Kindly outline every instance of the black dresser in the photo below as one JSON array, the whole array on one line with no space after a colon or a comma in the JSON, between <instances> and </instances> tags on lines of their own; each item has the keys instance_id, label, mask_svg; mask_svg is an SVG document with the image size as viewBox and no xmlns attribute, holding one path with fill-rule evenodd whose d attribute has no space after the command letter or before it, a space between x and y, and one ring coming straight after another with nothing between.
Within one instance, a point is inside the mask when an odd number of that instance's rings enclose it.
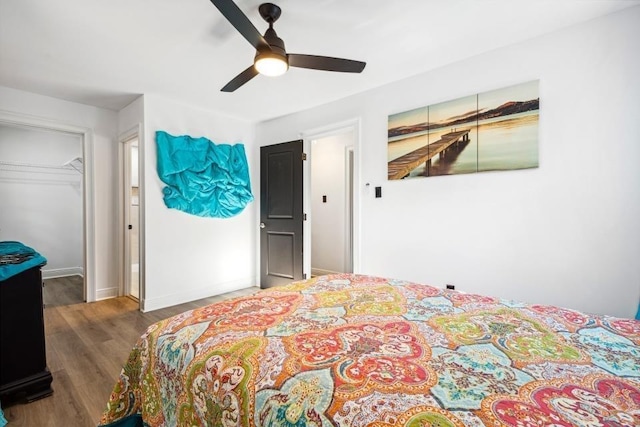
<instances>
[{"instance_id":1,"label":"black dresser","mask_svg":"<svg viewBox=\"0 0 640 427\"><path fill-rule=\"evenodd\" d=\"M43 307L41 266L35 266L4 280L0 281L0 401L5 402L25 399L31 401L50 395L53 391L51 387L52 376L47 367L46 360Z\"/></svg>"}]
</instances>

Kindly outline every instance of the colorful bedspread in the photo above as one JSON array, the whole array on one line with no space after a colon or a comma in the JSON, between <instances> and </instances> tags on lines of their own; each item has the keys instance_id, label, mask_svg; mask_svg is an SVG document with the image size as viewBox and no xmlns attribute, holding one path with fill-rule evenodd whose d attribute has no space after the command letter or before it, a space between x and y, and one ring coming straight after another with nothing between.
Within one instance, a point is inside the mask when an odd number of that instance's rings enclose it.
<instances>
[{"instance_id":1,"label":"colorful bedspread","mask_svg":"<svg viewBox=\"0 0 640 427\"><path fill-rule=\"evenodd\" d=\"M523 304L402 281L355 275L336 275L321 277L192 310L152 325L136 344L113 391L101 424L165 426L376 426L640 426L640 321L593 316L550 306Z\"/></svg>"}]
</instances>

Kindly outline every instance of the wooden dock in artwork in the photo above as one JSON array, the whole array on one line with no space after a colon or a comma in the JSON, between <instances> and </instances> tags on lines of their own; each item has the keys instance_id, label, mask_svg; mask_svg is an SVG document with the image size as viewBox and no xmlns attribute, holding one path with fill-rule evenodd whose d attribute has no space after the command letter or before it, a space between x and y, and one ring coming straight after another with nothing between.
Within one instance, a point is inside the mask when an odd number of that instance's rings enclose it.
<instances>
[{"instance_id":1,"label":"wooden dock in artwork","mask_svg":"<svg viewBox=\"0 0 640 427\"><path fill-rule=\"evenodd\" d=\"M470 129L458 131L453 131L447 134L442 135L441 139L413 151L393 160L388 163L388 180L398 180L406 177L414 169L423 163L429 164L434 157L452 147L456 147L461 142L469 142L469 137Z\"/></svg>"}]
</instances>

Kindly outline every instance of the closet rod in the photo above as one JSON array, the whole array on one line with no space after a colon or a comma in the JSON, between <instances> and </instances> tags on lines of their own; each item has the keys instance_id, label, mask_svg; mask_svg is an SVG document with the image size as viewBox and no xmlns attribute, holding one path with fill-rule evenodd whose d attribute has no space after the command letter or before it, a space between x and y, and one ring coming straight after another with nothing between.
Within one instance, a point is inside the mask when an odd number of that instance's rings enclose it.
<instances>
[{"instance_id":1,"label":"closet rod","mask_svg":"<svg viewBox=\"0 0 640 427\"><path fill-rule=\"evenodd\" d=\"M18 162L14 162L0 161L0 169L10 170L14 168L30 168L47 169L62 170L71 171L75 171L76 169L69 165L47 165L26 163Z\"/></svg>"}]
</instances>

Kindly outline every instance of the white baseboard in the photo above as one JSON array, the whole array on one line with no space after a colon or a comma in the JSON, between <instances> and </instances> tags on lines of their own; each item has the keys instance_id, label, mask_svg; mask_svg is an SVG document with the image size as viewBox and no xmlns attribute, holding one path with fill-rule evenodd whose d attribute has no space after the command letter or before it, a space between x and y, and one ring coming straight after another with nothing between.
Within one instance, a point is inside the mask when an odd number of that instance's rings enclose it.
<instances>
[{"instance_id":1,"label":"white baseboard","mask_svg":"<svg viewBox=\"0 0 640 427\"><path fill-rule=\"evenodd\" d=\"M96 292L96 301L112 298L117 297L118 295L118 288L116 287L111 287L113 288L99 289Z\"/></svg>"},{"instance_id":2,"label":"white baseboard","mask_svg":"<svg viewBox=\"0 0 640 427\"><path fill-rule=\"evenodd\" d=\"M185 303L226 293L256 286L253 278L244 278L236 280L222 283L216 283L194 290L186 292L178 292L168 295L152 298L146 298L141 301L141 311L148 312Z\"/></svg>"},{"instance_id":3,"label":"white baseboard","mask_svg":"<svg viewBox=\"0 0 640 427\"><path fill-rule=\"evenodd\" d=\"M84 277L83 267L69 267L71 268L47 269L42 269L42 279L48 279L78 275Z\"/></svg>"},{"instance_id":4,"label":"white baseboard","mask_svg":"<svg viewBox=\"0 0 640 427\"><path fill-rule=\"evenodd\" d=\"M340 272L316 268L311 267L311 274L314 276L318 276L334 274L340 274Z\"/></svg>"}]
</instances>

